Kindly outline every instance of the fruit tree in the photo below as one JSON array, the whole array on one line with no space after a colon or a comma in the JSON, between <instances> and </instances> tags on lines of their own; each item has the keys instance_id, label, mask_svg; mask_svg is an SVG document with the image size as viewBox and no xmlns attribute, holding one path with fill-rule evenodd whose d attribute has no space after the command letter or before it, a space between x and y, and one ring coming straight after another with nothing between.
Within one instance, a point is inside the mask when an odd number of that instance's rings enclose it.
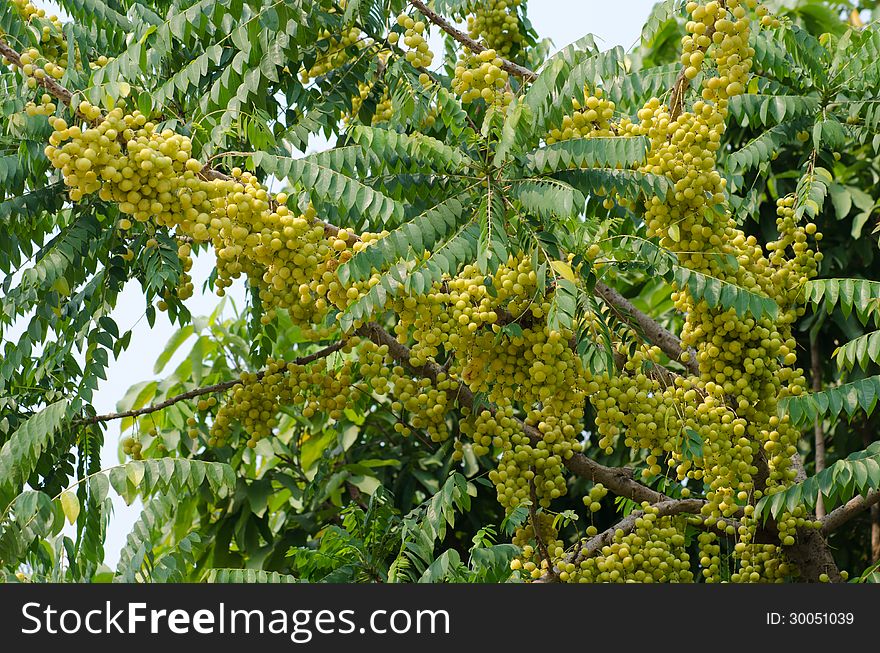
<instances>
[{"instance_id":1,"label":"fruit tree","mask_svg":"<svg viewBox=\"0 0 880 653\"><path fill-rule=\"evenodd\" d=\"M0 567L9 580L289 580L475 582L871 582L880 554L880 447L873 413L880 391L880 266L872 232L880 190L880 26L870 21L875 2L717 0L657 3L634 50L602 49L590 34L556 52L528 20L526 0L183 0L58 0L69 21L49 15L26 0L4 0L0 13L2 290L0 388ZM142 288L151 325L161 311L179 328L155 366L158 375L187 341L193 349L175 371L132 387L113 414L97 414L92 398L113 357L136 344L111 315L123 286L132 279ZM111 492L145 504L114 571L103 565ZM192 317L186 301L204 284L222 298L232 286L247 290L241 312ZM102 469L99 452L109 423L123 430L119 465ZM209 279L195 278L195 257L213 260Z\"/></svg>"}]
</instances>

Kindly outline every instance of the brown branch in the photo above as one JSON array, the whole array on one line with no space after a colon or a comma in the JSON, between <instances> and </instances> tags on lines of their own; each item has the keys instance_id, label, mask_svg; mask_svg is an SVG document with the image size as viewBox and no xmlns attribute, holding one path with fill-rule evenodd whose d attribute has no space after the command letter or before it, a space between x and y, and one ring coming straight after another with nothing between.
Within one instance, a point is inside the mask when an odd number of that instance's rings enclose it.
<instances>
[{"instance_id":1,"label":"brown branch","mask_svg":"<svg viewBox=\"0 0 880 653\"><path fill-rule=\"evenodd\" d=\"M34 78L48 93L67 106L71 106L72 102L72 93L48 75L41 78ZM0 38L0 54L7 60L18 68L22 68L21 55ZM76 112L79 117L86 119L78 110Z\"/></svg>"},{"instance_id":2,"label":"brown branch","mask_svg":"<svg viewBox=\"0 0 880 653\"><path fill-rule=\"evenodd\" d=\"M838 568L822 532L812 528L806 528L798 531L798 536L794 545L783 548L788 558L798 567L802 578L809 582L818 582L821 574L827 574L831 582L843 582ZM801 483L807 478L801 456L796 453L791 458L791 464L796 472L795 482Z\"/></svg>"},{"instance_id":3,"label":"brown branch","mask_svg":"<svg viewBox=\"0 0 880 653\"><path fill-rule=\"evenodd\" d=\"M597 282L595 288L596 293L606 302L617 310L623 319L636 325L648 340L658 347L671 359L682 363L692 374L699 375L699 367L695 356L691 354L687 363L681 360L683 351L680 339L646 314L640 311L628 300L616 290L601 282Z\"/></svg>"},{"instance_id":4,"label":"brown branch","mask_svg":"<svg viewBox=\"0 0 880 653\"><path fill-rule=\"evenodd\" d=\"M846 523L866 510L880 503L880 490L874 490L863 496L858 496L852 499L845 504L828 513L822 520L822 524L821 531L823 535L828 535L836 530Z\"/></svg>"},{"instance_id":5,"label":"brown branch","mask_svg":"<svg viewBox=\"0 0 880 653\"><path fill-rule=\"evenodd\" d=\"M646 513L642 510L634 510L626 518L578 546L566 556L565 562L578 564L583 560L599 552L603 547L611 544L617 530L621 530L625 533L631 532L636 526L636 521ZM658 511L656 516L661 517L682 514L698 514L707 503L699 499L684 499L678 500L670 499L652 505Z\"/></svg>"},{"instance_id":6,"label":"brown branch","mask_svg":"<svg viewBox=\"0 0 880 653\"><path fill-rule=\"evenodd\" d=\"M880 559L880 504L874 503L870 508L870 545L871 559L872 563L877 563ZM863 422L861 429L863 442L865 448L869 447L873 441L873 437L871 431L869 431L867 422Z\"/></svg>"},{"instance_id":7,"label":"brown branch","mask_svg":"<svg viewBox=\"0 0 880 653\"><path fill-rule=\"evenodd\" d=\"M876 503L870 507L871 530L871 559L872 563L880 562L880 504Z\"/></svg>"},{"instance_id":8,"label":"brown branch","mask_svg":"<svg viewBox=\"0 0 880 653\"><path fill-rule=\"evenodd\" d=\"M644 510L635 510L626 517L604 531L585 541L581 539L563 559L564 563L578 565L584 560L600 552L602 548L609 545L613 542L615 533L619 530L629 534L636 526L637 520L645 515ZM682 514L699 514L707 502L700 499L672 499L668 498L652 505L657 511L657 517L671 516ZM545 583L554 582L558 578L545 574L537 582ZM722 520L721 524L725 527L728 523L736 524L729 520ZM554 574L558 574L559 569L554 569Z\"/></svg>"},{"instance_id":9,"label":"brown branch","mask_svg":"<svg viewBox=\"0 0 880 653\"><path fill-rule=\"evenodd\" d=\"M488 48L461 31L452 26L447 20L431 9L421 0L409 0L410 4L424 15L425 17L475 54L479 54ZM511 74L527 81L534 81L539 76L534 71L503 58L501 68Z\"/></svg>"},{"instance_id":10,"label":"brown branch","mask_svg":"<svg viewBox=\"0 0 880 653\"><path fill-rule=\"evenodd\" d=\"M177 395L159 403L139 409L84 418L73 421L74 425L88 425L130 417L136 417L158 411L180 402L208 394L223 392L242 382L237 379L195 389ZM347 341L342 340L306 356L295 359L288 362L298 365L305 365L328 356L340 350L346 345ZM266 374L265 370L257 374L257 378L261 379Z\"/></svg>"},{"instance_id":11,"label":"brown branch","mask_svg":"<svg viewBox=\"0 0 880 653\"><path fill-rule=\"evenodd\" d=\"M671 498L634 480L632 468L613 468L604 466L581 453L574 453L571 457L563 461L566 468L574 474L601 483L615 494L629 498L637 502L647 501L654 503L670 500ZM417 367L410 364L410 350L393 336L376 323L368 323L356 331L358 335L369 339L378 345L387 345L391 356L399 363L408 367L417 374L427 378L436 383L437 375L445 370L439 365L431 360ZM472 409L474 405L474 393L465 385L459 382L456 396L460 405ZM520 429L535 444L544 438L539 430L519 419L514 419ZM495 410L490 405L487 410Z\"/></svg>"}]
</instances>

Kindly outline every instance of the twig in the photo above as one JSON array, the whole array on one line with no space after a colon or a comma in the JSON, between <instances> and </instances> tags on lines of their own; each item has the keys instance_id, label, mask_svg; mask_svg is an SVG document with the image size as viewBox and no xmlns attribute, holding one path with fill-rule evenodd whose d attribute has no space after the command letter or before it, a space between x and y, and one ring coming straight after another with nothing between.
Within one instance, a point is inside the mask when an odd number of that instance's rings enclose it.
<instances>
[{"instance_id":1,"label":"twig","mask_svg":"<svg viewBox=\"0 0 880 653\"><path fill-rule=\"evenodd\" d=\"M180 394L158 403L140 409L102 415L79 419L72 422L73 425L87 425L130 417L136 417L158 411L180 402L200 396L222 392L243 382L237 379L195 389ZM308 355L288 362L298 365L306 365L319 359L324 358L340 350L346 345L347 341L343 340ZM257 379L261 379L266 373L265 369L257 374Z\"/></svg>"},{"instance_id":2,"label":"twig","mask_svg":"<svg viewBox=\"0 0 880 653\"><path fill-rule=\"evenodd\" d=\"M640 311L617 291L601 282L597 282L595 288L596 293L606 302L619 311L626 322L634 322L641 330L649 341L656 345L671 359L680 362L693 374L699 375L699 365L692 353L687 362L682 361L683 348L680 339L646 314Z\"/></svg>"},{"instance_id":3,"label":"twig","mask_svg":"<svg viewBox=\"0 0 880 653\"><path fill-rule=\"evenodd\" d=\"M425 17L475 54L479 54L488 48L453 26L441 16L432 10L421 0L410 0L410 4L424 15ZM534 71L513 62L502 58L501 68L511 74L528 81L534 81L538 76Z\"/></svg>"},{"instance_id":4,"label":"twig","mask_svg":"<svg viewBox=\"0 0 880 653\"><path fill-rule=\"evenodd\" d=\"M607 467L581 453L575 453L563 462L567 469L576 475L601 483L614 493L631 499L637 502L647 501L655 503L672 499L667 496L634 480L632 469ZM444 371L439 364L429 361L420 366L413 366L410 362L411 351L376 323L368 323L356 331L358 335L368 338L378 345L387 345L391 356L399 363L410 368L414 372L436 383L438 374ZM459 404L468 408L474 408L474 394L466 385L458 382L457 395ZM535 427L515 418L515 422L519 428L534 443L540 442L544 437ZM487 410L494 411L494 407L488 405Z\"/></svg>"},{"instance_id":5,"label":"twig","mask_svg":"<svg viewBox=\"0 0 880 653\"><path fill-rule=\"evenodd\" d=\"M874 490L863 496L858 496L852 499L845 504L828 513L822 520L822 526L821 531L823 535L828 535L836 530L856 516L880 502L880 490Z\"/></svg>"}]
</instances>

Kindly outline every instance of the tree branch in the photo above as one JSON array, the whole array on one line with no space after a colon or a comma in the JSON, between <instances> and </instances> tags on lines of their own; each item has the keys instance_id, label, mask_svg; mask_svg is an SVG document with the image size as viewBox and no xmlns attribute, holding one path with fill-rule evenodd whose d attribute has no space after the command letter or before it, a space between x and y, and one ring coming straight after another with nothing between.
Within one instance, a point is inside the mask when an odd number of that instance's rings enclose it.
<instances>
[{"instance_id":1,"label":"tree branch","mask_svg":"<svg viewBox=\"0 0 880 653\"><path fill-rule=\"evenodd\" d=\"M828 535L836 530L856 516L880 502L880 490L874 490L863 496L858 496L852 499L845 504L828 513L822 520L822 524L821 531L823 535Z\"/></svg>"},{"instance_id":2,"label":"tree branch","mask_svg":"<svg viewBox=\"0 0 880 653\"><path fill-rule=\"evenodd\" d=\"M624 519L577 547L566 556L565 562L578 564L583 560L599 552L603 547L611 544L617 530L621 530L625 533L631 532L636 526L636 521L646 513L642 510L635 510ZM671 499L656 503L652 506L658 511L656 516L661 517L682 514L699 514L706 502L699 499L685 499L677 500Z\"/></svg>"},{"instance_id":3,"label":"tree branch","mask_svg":"<svg viewBox=\"0 0 880 653\"><path fill-rule=\"evenodd\" d=\"M34 78L39 85L40 85L51 95L70 108L72 101L72 93L48 75L41 78ZM6 43L3 38L0 38L0 54L7 60L18 68L22 69L21 55ZM77 115L81 118L86 118L76 110Z\"/></svg>"},{"instance_id":4,"label":"tree branch","mask_svg":"<svg viewBox=\"0 0 880 653\"><path fill-rule=\"evenodd\" d=\"M616 290L601 282L597 282L595 288L596 293L606 302L617 310L625 320L636 324L644 334L647 339L658 347L671 359L679 362L695 375L699 375L699 367L695 356L691 355L687 363L681 360L683 351L680 339L661 325L655 320L639 310Z\"/></svg>"},{"instance_id":5,"label":"tree branch","mask_svg":"<svg viewBox=\"0 0 880 653\"><path fill-rule=\"evenodd\" d=\"M241 383L241 380L237 379L199 388L179 394L159 403L144 407L140 409L102 415L79 419L73 421L73 425L88 425L130 417L135 417L156 412L179 402L205 395L223 392ZM306 356L295 359L288 362L298 365L305 365L328 356L340 350L347 344L347 340L343 340ZM257 374L257 378L261 379L267 372L262 371Z\"/></svg>"},{"instance_id":6,"label":"tree branch","mask_svg":"<svg viewBox=\"0 0 880 653\"><path fill-rule=\"evenodd\" d=\"M819 577L823 574L827 574L831 582L839 583L843 580L829 547L821 531L811 528L806 528L798 531L798 536L794 545L783 548L786 555L799 569L803 578L809 582L819 582ZM801 456L796 453L791 458L791 464L796 472L795 482L802 482L807 478Z\"/></svg>"},{"instance_id":7,"label":"tree branch","mask_svg":"<svg viewBox=\"0 0 880 653\"><path fill-rule=\"evenodd\" d=\"M645 514L644 510L635 510L626 517L609 528L586 541L581 540L567 554L563 559L564 563L578 565L584 560L600 552L602 548L611 544L618 529L629 534L636 526L637 520ZM699 514L707 502L700 499L667 499L653 504L653 508L657 509L657 516L661 517L682 514ZM557 577L546 574L536 582L547 583L556 581ZM734 523L722 519L721 524ZM554 574L558 574L559 569L554 569Z\"/></svg>"},{"instance_id":8,"label":"tree branch","mask_svg":"<svg viewBox=\"0 0 880 653\"><path fill-rule=\"evenodd\" d=\"M440 15L432 10L421 0L409 0L410 4L424 15L425 17L475 54L479 54L488 48L453 26ZM501 68L511 74L527 81L534 81L539 76L534 71L503 58Z\"/></svg>"},{"instance_id":9,"label":"tree branch","mask_svg":"<svg viewBox=\"0 0 880 653\"><path fill-rule=\"evenodd\" d=\"M638 502L647 501L654 503L671 500L671 498L634 480L632 470L628 468L613 468L604 466L581 453L575 453L568 459L563 461L566 468L574 474L601 483L617 495L624 496ZM357 330L356 334L369 339L378 345L387 345L391 356L399 363L408 367L417 374L430 379L436 384L438 374L445 371L440 365L431 361L417 367L410 364L410 350L393 336L376 323L369 323ZM456 396L460 405L472 409L474 404L474 395L466 385L459 383ZM542 434L534 427L525 423L521 420L515 419L520 429L535 444L543 439Z\"/></svg>"}]
</instances>

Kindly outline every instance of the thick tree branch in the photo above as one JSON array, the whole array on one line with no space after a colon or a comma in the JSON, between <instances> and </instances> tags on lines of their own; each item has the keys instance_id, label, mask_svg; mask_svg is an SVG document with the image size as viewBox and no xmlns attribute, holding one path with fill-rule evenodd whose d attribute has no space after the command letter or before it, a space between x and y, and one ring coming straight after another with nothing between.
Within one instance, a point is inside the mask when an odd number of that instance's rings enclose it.
<instances>
[{"instance_id":1,"label":"thick tree branch","mask_svg":"<svg viewBox=\"0 0 880 653\"><path fill-rule=\"evenodd\" d=\"M785 554L798 568L803 579L809 582L818 582L821 574L827 574L831 582L843 582L839 570L822 532L812 528L798 530L798 535L795 545L784 547ZM795 482L802 482L807 478L801 456L797 453L791 457L791 463L796 472Z\"/></svg>"},{"instance_id":2,"label":"thick tree branch","mask_svg":"<svg viewBox=\"0 0 880 653\"><path fill-rule=\"evenodd\" d=\"M424 15L425 17L475 54L485 51L487 47L476 41L465 33L455 28L441 16L432 10L421 0L410 0L410 4ZM503 58L501 68L511 74L527 81L534 81L538 75L533 71L520 65Z\"/></svg>"},{"instance_id":3,"label":"thick tree branch","mask_svg":"<svg viewBox=\"0 0 880 653\"><path fill-rule=\"evenodd\" d=\"M41 78L35 78L37 83L41 86L52 96L67 106L71 106L72 100L72 93L48 75ZM18 68L22 69L21 55L6 43L3 38L0 38L0 54L7 60ZM80 114L77 110L77 115L81 118L86 119Z\"/></svg>"},{"instance_id":4,"label":"thick tree branch","mask_svg":"<svg viewBox=\"0 0 880 653\"><path fill-rule=\"evenodd\" d=\"M629 498L637 502L647 501L657 503L671 499L667 496L634 480L631 468L613 468L604 466L581 453L576 453L563 462L566 468L574 474L602 484L615 494ZM376 323L369 323L356 331L358 335L369 339L378 345L387 345L391 356L399 363L408 367L417 374L430 379L436 384L438 374L445 371L439 364L429 361L421 366L410 365L410 350L393 336ZM473 409L474 397L471 389L459 382L456 397L460 405ZM536 428L517 419L516 421L521 431L535 443L542 440L542 434Z\"/></svg>"},{"instance_id":5,"label":"thick tree branch","mask_svg":"<svg viewBox=\"0 0 880 653\"><path fill-rule=\"evenodd\" d=\"M597 294L606 302L618 311L624 320L635 323L649 341L660 348L670 359L680 362L693 374L699 375L699 366L694 355L690 355L688 362L681 361L683 351L680 339L662 326L658 322L639 310L617 291L601 282L597 282L595 288Z\"/></svg>"},{"instance_id":6,"label":"thick tree branch","mask_svg":"<svg viewBox=\"0 0 880 653\"><path fill-rule=\"evenodd\" d=\"M223 392L242 382L237 379L195 389L177 395L158 403L139 409L84 418L73 421L74 425L88 425L130 417L136 417L158 411L171 406L177 403L205 395ZM342 340L306 356L295 359L289 362L298 365L305 365L328 356L340 350L346 345L347 341ZM267 372L262 371L257 374L257 378L261 379Z\"/></svg>"},{"instance_id":7,"label":"thick tree branch","mask_svg":"<svg viewBox=\"0 0 880 653\"><path fill-rule=\"evenodd\" d=\"M636 521L645 514L644 510L636 510L604 531L589 539L579 541L566 555L563 559L563 563L579 565L582 561L599 553L604 547L613 543L615 533L619 530L629 534L636 526ZM652 504L657 511L657 517L671 516L682 514L699 514L708 502L700 499L668 499ZM554 568L554 577L547 573L537 581L542 583L555 582L558 578L559 568ZM723 530L728 525L738 526L737 522L724 518L715 524Z\"/></svg>"},{"instance_id":8,"label":"thick tree branch","mask_svg":"<svg viewBox=\"0 0 880 653\"><path fill-rule=\"evenodd\" d=\"M578 564L583 560L596 554L605 546L610 545L613 541L616 531L621 530L625 533L631 532L636 526L636 521L646 513L642 510L635 510L622 520L599 534L575 547L565 558L565 562ZM661 517L682 514L698 514L706 503L703 499L684 499L678 500L670 499L652 505L658 511L656 516Z\"/></svg>"},{"instance_id":9,"label":"thick tree branch","mask_svg":"<svg viewBox=\"0 0 880 653\"><path fill-rule=\"evenodd\" d=\"M876 490L870 492L864 496L858 496L827 514L822 520L822 526L821 530L822 534L827 536L858 515L875 505L880 504L880 491Z\"/></svg>"}]
</instances>

